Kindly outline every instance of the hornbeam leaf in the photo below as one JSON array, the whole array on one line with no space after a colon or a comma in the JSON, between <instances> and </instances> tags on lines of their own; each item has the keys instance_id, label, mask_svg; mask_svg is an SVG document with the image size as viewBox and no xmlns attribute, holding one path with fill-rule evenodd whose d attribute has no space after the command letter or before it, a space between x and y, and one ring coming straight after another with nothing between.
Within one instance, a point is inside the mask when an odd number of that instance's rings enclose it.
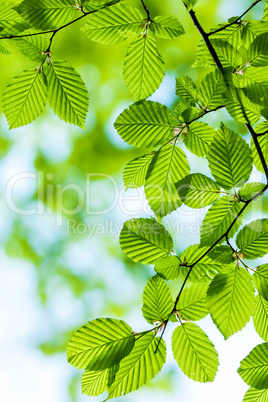
<instances>
[{"instance_id":1,"label":"hornbeam leaf","mask_svg":"<svg viewBox=\"0 0 268 402\"><path fill-rule=\"evenodd\" d=\"M259 171L264 173L264 169L262 164L257 150L253 141L252 139L251 144L251 146L253 158L253 161L255 166ZM268 135L264 135L258 137L257 140L258 141L264 155L265 160L267 161L268 159ZM262 122L255 127L255 132L258 134L262 133L266 133L268 134L268 124L267 122Z\"/></svg>"},{"instance_id":2,"label":"hornbeam leaf","mask_svg":"<svg viewBox=\"0 0 268 402\"><path fill-rule=\"evenodd\" d=\"M228 42L226 40L218 39L211 39L211 41L218 55L220 60L223 67L231 67L229 66L235 67L241 65L242 61L241 55L240 54L238 50Z\"/></svg>"},{"instance_id":3,"label":"hornbeam leaf","mask_svg":"<svg viewBox=\"0 0 268 402\"><path fill-rule=\"evenodd\" d=\"M149 202L149 204L157 216L164 217L182 205L175 186L176 182L190 173L190 168L184 151L174 145L168 145L161 148L154 156L148 170L145 183L145 191L146 197Z\"/></svg>"},{"instance_id":4,"label":"hornbeam leaf","mask_svg":"<svg viewBox=\"0 0 268 402\"><path fill-rule=\"evenodd\" d=\"M262 20L264 21L268 21L268 4L266 1L266 6L265 4Z\"/></svg>"},{"instance_id":5,"label":"hornbeam leaf","mask_svg":"<svg viewBox=\"0 0 268 402\"><path fill-rule=\"evenodd\" d=\"M235 187L241 187L249 179L253 166L252 162L251 151L248 145L244 139L232 130L222 124L221 128L216 135L215 135L211 144L209 152L207 156L211 172L216 181L225 189L229 190Z\"/></svg>"},{"instance_id":6,"label":"hornbeam leaf","mask_svg":"<svg viewBox=\"0 0 268 402\"><path fill-rule=\"evenodd\" d=\"M256 302L254 311L253 316L253 320L254 326L256 331L259 335L264 341L268 341L268 301L263 298L259 295L256 298Z\"/></svg>"},{"instance_id":7,"label":"hornbeam leaf","mask_svg":"<svg viewBox=\"0 0 268 402\"><path fill-rule=\"evenodd\" d=\"M255 20L251 21L247 21L247 24L243 27L241 36L243 43L247 50L255 39L260 35L268 31L268 25L267 21L258 21L260 20L254 21Z\"/></svg>"},{"instance_id":8,"label":"hornbeam leaf","mask_svg":"<svg viewBox=\"0 0 268 402\"><path fill-rule=\"evenodd\" d=\"M37 69L29 69L16 76L7 87L3 95L2 102L2 107L9 124L10 129L29 124L37 118L42 112L46 104L47 92L47 87L46 80L43 73L42 73Z\"/></svg>"},{"instance_id":9,"label":"hornbeam leaf","mask_svg":"<svg viewBox=\"0 0 268 402\"><path fill-rule=\"evenodd\" d=\"M6 55L8 55L12 53L10 46L5 42L6 41L1 40L0 45L0 53Z\"/></svg>"},{"instance_id":10,"label":"hornbeam leaf","mask_svg":"<svg viewBox=\"0 0 268 402\"><path fill-rule=\"evenodd\" d=\"M253 275L252 278L258 292L267 302L268 300L268 264L264 264L259 266L258 266L256 271Z\"/></svg>"},{"instance_id":11,"label":"hornbeam leaf","mask_svg":"<svg viewBox=\"0 0 268 402\"><path fill-rule=\"evenodd\" d=\"M118 117L114 125L119 134L128 144L140 147L146 147L158 146L170 140L174 137L174 131L177 122L172 112L167 107L156 102L148 101L141 102L132 104L129 108L124 110Z\"/></svg>"},{"instance_id":12,"label":"hornbeam leaf","mask_svg":"<svg viewBox=\"0 0 268 402\"><path fill-rule=\"evenodd\" d=\"M175 38L185 33L184 29L181 23L176 17L172 16L161 15L154 17L154 18L151 24L151 29L155 36L165 39L170 39Z\"/></svg>"},{"instance_id":13,"label":"hornbeam leaf","mask_svg":"<svg viewBox=\"0 0 268 402\"><path fill-rule=\"evenodd\" d=\"M88 109L88 93L85 85L81 77L75 69L68 63L64 61L55 61L47 66L46 72L48 84L48 100L50 105L53 110L60 118L69 123L77 125L82 128L85 128L85 121Z\"/></svg>"},{"instance_id":14,"label":"hornbeam leaf","mask_svg":"<svg viewBox=\"0 0 268 402\"><path fill-rule=\"evenodd\" d=\"M138 188L144 185L147 172L153 156L153 154L148 154L130 161L125 167L123 174L123 178L126 191L129 188Z\"/></svg>"},{"instance_id":15,"label":"hornbeam leaf","mask_svg":"<svg viewBox=\"0 0 268 402\"><path fill-rule=\"evenodd\" d=\"M162 322L166 321L172 312L173 308L173 299L169 288L165 281L158 275L156 275L150 279L146 285L143 294L143 301L142 314L149 324L154 324L154 322Z\"/></svg>"},{"instance_id":16,"label":"hornbeam leaf","mask_svg":"<svg viewBox=\"0 0 268 402\"><path fill-rule=\"evenodd\" d=\"M222 245L220 246L214 247L209 254L208 254L211 259L214 260L219 263L226 264L228 265L232 263L234 259L233 258L233 253L231 249L228 245Z\"/></svg>"},{"instance_id":17,"label":"hornbeam leaf","mask_svg":"<svg viewBox=\"0 0 268 402\"><path fill-rule=\"evenodd\" d=\"M239 368L238 372L242 379L249 385L255 388L260 390L268 388L268 343L263 343L258 345L251 351L247 357L242 360Z\"/></svg>"},{"instance_id":18,"label":"hornbeam leaf","mask_svg":"<svg viewBox=\"0 0 268 402\"><path fill-rule=\"evenodd\" d=\"M175 279L179 276L180 270L180 259L176 256L167 256L157 260L154 268L157 273L162 277L167 280L171 280Z\"/></svg>"},{"instance_id":19,"label":"hornbeam leaf","mask_svg":"<svg viewBox=\"0 0 268 402\"><path fill-rule=\"evenodd\" d=\"M268 60L268 48L267 44L268 40L268 33L264 33L260 35L256 37L256 38L251 45L248 50L248 55L247 53L248 60L252 65L252 66L256 67L267 66Z\"/></svg>"},{"instance_id":20,"label":"hornbeam leaf","mask_svg":"<svg viewBox=\"0 0 268 402\"><path fill-rule=\"evenodd\" d=\"M184 2L186 5L188 10L189 10L199 1L197 0L184 0Z\"/></svg>"},{"instance_id":21,"label":"hornbeam leaf","mask_svg":"<svg viewBox=\"0 0 268 402\"><path fill-rule=\"evenodd\" d=\"M254 388L250 388L246 393L244 397L243 402L267 402L268 398L268 389L266 389L258 390Z\"/></svg>"},{"instance_id":22,"label":"hornbeam leaf","mask_svg":"<svg viewBox=\"0 0 268 402\"><path fill-rule=\"evenodd\" d=\"M73 0L44 0L40 1L32 0L23 0L15 9L21 16L24 20L28 22L34 27L38 29L44 30L48 30L57 28L64 25L70 21L73 17L75 8Z\"/></svg>"},{"instance_id":23,"label":"hornbeam leaf","mask_svg":"<svg viewBox=\"0 0 268 402\"><path fill-rule=\"evenodd\" d=\"M254 259L259 257L263 257L264 255L268 253L268 219L260 219L253 221L241 229L237 236L236 241L237 246L241 250L238 252L244 254L246 259Z\"/></svg>"},{"instance_id":24,"label":"hornbeam leaf","mask_svg":"<svg viewBox=\"0 0 268 402\"><path fill-rule=\"evenodd\" d=\"M137 262L140 262L144 264L151 264L155 263L157 259L169 255L173 248L173 241L169 234L162 225L161 225L154 219L133 219L124 223L124 225L120 235L120 244L121 248L126 254L130 258Z\"/></svg>"},{"instance_id":25,"label":"hornbeam leaf","mask_svg":"<svg viewBox=\"0 0 268 402\"><path fill-rule=\"evenodd\" d=\"M233 118L242 123L254 123L258 121L262 113L266 112L261 111L261 107L258 105L250 101L248 97L244 93L242 89L236 88L230 88L225 94L225 105L228 112Z\"/></svg>"},{"instance_id":26,"label":"hornbeam leaf","mask_svg":"<svg viewBox=\"0 0 268 402\"><path fill-rule=\"evenodd\" d=\"M201 245L211 245L227 232L234 220L240 212L244 204L237 202L233 197L225 196L217 201L211 206L206 215L203 221L201 228ZM231 229L229 233L229 238L233 237L239 228L242 223L242 216L240 215Z\"/></svg>"},{"instance_id":27,"label":"hornbeam leaf","mask_svg":"<svg viewBox=\"0 0 268 402\"><path fill-rule=\"evenodd\" d=\"M224 104L222 96L226 89L226 85L222 74L218 69L210 73L205 76L200 85L199 91L201 96L201 100L202 106L206 109L212 109L220 106Z\"/></svg>"},{"instance_id":28,"label":"hornbeam leaf","mask_svg":"<svg viewBox=\"0 0 268 402\"><path fill-rule=\"evenodd\" d=\"M185 137L184 142L187 148L194 154L200 157L204 157L208 153L210 144L217 132L214 128L203 122L197 121L192 123L191 123Z\"/></svg>"},{"instance_id":29,"label":"hornbeam leaf","mask_svg":"<svg viewBox=\"0 0 268 402\"><path fill-rule=\"evenodd\" d=\"M42 62L45 58L46 56L41 53L46 51L49 45L49 41L47 37L44 36L46 35L35 35L31 36L27 36L19 38L15 38L14 40L17 47L22 54L27 57L31 60L39 61ZM31 35L36 33L38 31L34 30L31 29L29 30L24 31L20 34L25 35Z\"/></svg>"},{"instance_id":30,"label":"hornbeam leaf","mask_svg":"<svg viewBox=\"0 0 268 402\"><path fill-rule=\"evenodd\" d=\"M207 336L196 324L190 323L185 323L175 329L172 336L172 348L174 357L182 371L190 378L196 381L203 382L203 383L213 381L217 373L219 362L217 353L214 346Z\"/></svg>"},{"instance_id":31,"label":"hornbeam leaf","mask_svg":"<svg viewBox=\"0 0 268 402\"><path fill-rule=\"evenodd\" d=\"M251 281L251 276L245 269L241 268L240 269L235 266L225 268L218 274L214 278L209 287L207 295L207 304L213 321L225 338L226 339L244 327L250 319L253 311L254 303L254 288Z\"/></svg>"},{"instance_id":32,"label":"hornbeam leaf","mask_svg":"<svg viewBox=\"0 0 268 402\"><path fill-rule=\"evenodd\" d=\"M197 90L195 85L190 77L186 76L181 76L176 79L176 95L180 97L187 105L192 106L199 102L200 95Z\"/></svg>"},{"instance_id":33,"label":"hornbeam leaf","mask_svg":"<svg viewBox=\"0 0 268 402\"><path fill-rule=\"evenodd\" d=\"M86 25L81 30L92 40L103 44L110 45L117 44L127 39L133 33L137 34L141 33L141 25L143 21L143 17L137 8L133 7L128 7L123 4L116 4L112 6L102 9L95 13L89 16Z\"/></svg>"},{"instance_id":34,"label":"hornbeam leaf","mask_svg":"<svg viewBox=\"0 0 268 402\"><path fill-rule=\"evenodd\" d=\"M212 32L218 29L225 28L220 31L215 33L213 33L213 38L218 39L220 39L226 41L231 44L234 48L239 49L241 46L241 33L243 32L244 26L238 22L230 26L225 26L230 22L225 22L220 24L209 30Z\"/></svg>"},{"instance_id":35,"label":"hornbeam leaf","mask_svg":"<svg viewBox=\"0 0 268 402\"><path fill-rule=\"evenodd\" d=\"M132 329L123 321L114 319L104 318L100 318L89 322L89 323L76 331L70 340L67 347L67 354L68 362L79 369L82 368L92 371L99 371L113 366L118 363L131 352L135 342Z\"/></svg>"},{"instance_id":36,"label":"hornbeam leaf","mask_svg":"<svg viewBox=\"0 0 268 402\"><path fill-rule=\"evenodd\" d=\"M130 44L124 63L124 78L128 88L135 100L137 101L145 99L154 93L161 83L165 73L164 62L157 49L155 40L147 35L138 37Z\"/></svg>"},{"instance_id":37,"label":"hornbeam leaf","mask_svg":"<svg viewBox=\"0 0 268 402\"><path fill-rule=\"evenodd\" d=\"M118 372L116 373L114 381L108 391L108 399L110 399L127 394L141 387L157 375L164 365L166 358L166 347L163 339L159 340L153 333L148 333L143 336L138 338L132 351L126 358L121 361Z\"/></svg>"},{"instance_id":38,"label":"hornbeam leaf","mask_svg":"<svg viewBox=\"0 0 268 402\"><path fill-rule=\"evenodd\" d=\"M211 279L219 272L223 269L221 261L219 262L212 259L206 254L209 248L210 247L201 247L198 245L192 245L185 250L180 257L182 262L181 265L181 272L184 277L187 274L190 266L195 264L194 268L191 272L189 277L189 281L194 283L199 282L211 282ZM186 264L188 267L183 267ZM197 263L195 262L200 261Z\"/></svg>"},{"instance_id":39,"label":"hornbeam leaf","mask_svg":"<svg viewBox=\"0 0 268 402\"><path fill-rule=\"evenodd\" d=\"M16 31L16 26L20 29L23 25L23 20L19 14L18 14L14 8L15 4L16 3L9 3L5 2L0 4L0 27L4 29L0 32L0 36L8 36L9 33L12 33Z\"/></svg>"},{"instance_id":40,"label":"hornbeam leaf","mask_svg":"<svg viewBox=\"0 0 268 402\"><path fill-rule=\"evenodd\" d=\"M240 198L244 201L248 201L252 199L252 198L256 196L264 189L265 185L265 184L257 182L254 182L246 184L239 189L238 194ZM259 197L256 198L256 199L257 200Z\"/></svg>"},{"instance_id":41,"label":"hornbeam leaf","mask_svg":"<svg viewBox=\"0 0 268 402\"><path fill-rule=\"evenodd\" d=\"M108 374L110 369L103 369L105 370L93 371L85 371L82 377L81 383L82 387L82 393L87 395L90 396L96 396L100 395L106 391L107 386Z\"/></svg>"},{"instance_id":42,"label":"hornbeam leaf","mask_svg":"<svg viewBox=\"0 0 268 402\"><path fill-rule=\"evenodd\" d=\"M208 285L203 283L197 283L185 288L182 292L179 299L179 301L177 304L176 309L178 311L181 318L186 320L197 321L207 316L209 313L206 303Z\"/></svg>"},{"instance_id":43,"label":"hornbeam leaf","mask_svg":"<svg viewBox=\"0 0 268 402\"><path fill-rule=\"evenodd\" d=\"M176 183L176 187L179 194L181 200L188 206L192 208L202 208L215 202L219 198L220 192L220 188L218 184L213 181L213 180L202 174L192 174L187 176L183 179Z\"/></svg>"}]
</instances>

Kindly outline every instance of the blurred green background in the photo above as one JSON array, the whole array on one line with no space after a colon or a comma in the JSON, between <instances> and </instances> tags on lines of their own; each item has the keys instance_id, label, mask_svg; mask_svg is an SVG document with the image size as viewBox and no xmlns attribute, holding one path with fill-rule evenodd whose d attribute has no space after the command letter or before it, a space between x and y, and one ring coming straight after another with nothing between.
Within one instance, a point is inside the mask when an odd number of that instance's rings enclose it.
<instances>
[{"instance_id":1,"label":"blurred green background","mask_svg":"<svg viewBox=\"0 0 268 402\"><path fill-rule=\"evenodd\" d=\"M0 318L1 322L0 345L1 360L0 367L0 400L4 402L24 401L77 402L89 400L80 392L80 380L82 373L67 364L65 352L68 339L78 327L97 317L117 317L125 320L136 330L148 328L141 315L142 289L153 272L152 268L133 263L121 252L118 242L118 235L123 222L131 218L152 215L142 191L132 190L124 192L122 178L123 167L130 160L144 153L141 149L133 148L124 143L113 128L114 119L123 109L133 102L122 77L123 62L129 41L117 46L108 47L89 41L79 29L85 22L81 21L58 33L53 43L52 57L67 60L79 71L89 91L90 105L85 131L60 121L49 109L35 122L28 126L9 131L5 117L1 114L0 123L0 203L1 207L0 228L1 257L0 282ZM224 401L235 402L240 401L247 387L236 373L239 362L259 340L250 323L242 332L225 342L211 325L208 318L199 323L205 328L220 351L221 369L214 384L197 384L185 378L173 361L169 349L169 363L158 377L146 387L123 399L127 401ZM190 75L197 84L208 71L204 69L191 69L199 36L192 24L180 0L146 0L153 17L159 14L177 15L188 33L176 40L158 40L159 50L166 62L166 76L162 85L152 98L171 107L176 103L175 90L175 77L183 74ZM164 225L172 232L176 241L176 251L180 252L189 245L199 242L199 228L206 209L197 212L182 206L181 213L175 212L163 220ZM243 12L252 2L244 0L200 0L195 10L205 29ZM15 75L35 65L22 56L11 43L13 54L9 56L0 55L1 71L0 91L2 92ZM222 118L239 133L246 134L243 125L233 122L224 111L208 117L206 121L218 127ZM256 202L246 219L267 215L267 199ZM207 162L191 156L192 171L207 173ZM261 18L264 1L248 17ZM126 4L142 8L139 0L126 0ZM263 176L254 170L253 181L261 181ZM179 285L175 283L173 289L175 295ZM103 401L102 396L95 401Z\"/></svg>"}]
</instances>

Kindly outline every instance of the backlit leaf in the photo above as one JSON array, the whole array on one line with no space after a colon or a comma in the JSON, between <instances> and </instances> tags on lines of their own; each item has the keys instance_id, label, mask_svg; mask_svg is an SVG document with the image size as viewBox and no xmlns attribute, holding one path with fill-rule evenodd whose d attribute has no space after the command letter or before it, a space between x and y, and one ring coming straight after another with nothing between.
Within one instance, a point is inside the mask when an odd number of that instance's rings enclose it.
<instances>
[{"instance_id":1,"label":"backlit leaf","mask_svg":"<svg viewBox=\"0 0 268 402\"><path fill-rule=\"evenodd\" d=\"M261 389L268 388L268 343L263 343L258 345L251 351L247 357L242 360L239 368L238 372L242 379L249 385L257 389Z\"/></svg>"}]
</instances>

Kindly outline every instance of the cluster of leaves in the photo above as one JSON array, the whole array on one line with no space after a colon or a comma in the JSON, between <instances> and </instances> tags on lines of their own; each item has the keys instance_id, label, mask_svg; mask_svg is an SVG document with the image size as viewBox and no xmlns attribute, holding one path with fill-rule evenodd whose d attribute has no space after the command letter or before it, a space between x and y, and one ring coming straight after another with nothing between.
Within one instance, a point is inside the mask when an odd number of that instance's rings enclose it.
<instances>
[{"instance_id":1,"label":"cluster of leaves","mask_svg":"<svg viewBox=\"0 0 268 402\"><path fill-rule=\"evenodd\" d=\"M3 95L2 106L11 129L31 123L42 113L47 101L54 112L65 121L85 128L85 123L88 107L88 92L82 79L75 69L67 62L63 60L52 59L51 50L52 42L57 32L76 21L86 18L86 23L81 29L90 39L102 44L113 45L134 37L128 49L124 64L124 78L131 93L136 101L144 99L151 95L159 86L163 79L165 73L164 62L157 49L155 37L169 39L174 38L184 33L182 25L175 17L167 16L157 16L152 21L148 15L146 19L137 8L121 4L122 0L111 1L97 0L62 0L58 1L48 0L37 2L33 0L24 0L17 6L5 3L0 4L0 53L9 54L11 50L7 43L4 39L12 39L21 53L31 60L41 63L35 68L24 71L13 79L6 89ZM81 15L74 19L75 10L80 11Z\"/></svg>"},{"instance_id":2,"label":"cluster of leaves","mask_svg":"<svg viewBox=\"0 0 268 402\"><path fill-rule=\"evenodd\" d=\"M66 61L51 60L51 44L58 31L78 20L87 18L83 31L89 38L103 44L115 44L134 36L126 56L124 66L125 81L136 102L118 116L115 126L122 139L131 145L148 149L146 154L128 163L124 171L125 189L144 187L146 197L157 219L133 219L124 224L120 237L121 249L135 262L154 265L155 273L144 288L142 314L152 328L138 334L124 322L116 319L101 318L91 321L76 332L68 344L68 361L77 368L85 370L82 380L82 392L93 397L108 391L108 399L124 395L139 388L155 376L165 363L166 349L163 334L170 321L178 323L172 335L172 350L179 367L191 379L201 382L213 381L218 368L218 355L213 344L196 322L209 315L225 339L243 328L252 316L255 329L265 342L255 347L241 363L238 373L250 387L243 401L268 401L268 263L250 269L242 259L253 260L268 254L268 219L260 219L250 222L241 229L244 211L268 189L268 184L251 181L253 165L268 178L268 132L267 85L268 3L266 3L262 21L248 21L236 16L205 33L192 9L198 0L183 1L202 38L197 50L196 67L209 67L210 71L197 88L189 76L178 77L176 83L177 104L174 111L159 103L146 100L159 86L164 76L164 64L156 46L155 37L170 39L185 33L182 24L173 16L159 16L152 18L143 0L140 1L146 14L145 19L138 9L124 5L123 0L111 1L100 0L84 1L60 0L44 0L42 4L33 0L24 0L17 8L3 3L0 7L0 39L12 38L22 53L41 64L35 69L25 71L13 80L3 95L3 108L11 128L30 123L42 112L47 99L52 109L65 121L84 127L88 103L88 95L81 77ZM161 223L161 219L179 208L183 203L194 209L210 206L201 226L200 244L190 246L179 256L175 255L172 237ZM233 119L246 125L252 138L251 145L222 122L218 130L200 120L204 115L225 108ZM193 155L207 159L213 179L200 173L191 173L187 158L181 146L182 142ZM173 298L168 282L179 278L184 280L177 297ZM0 52L8 53L7 43L0 41ZM82 13L74 20L75 9ZM263 0L256 0L247 11ZM236 235L235 246L229 242Z\"/></svg>"}]
</instances>

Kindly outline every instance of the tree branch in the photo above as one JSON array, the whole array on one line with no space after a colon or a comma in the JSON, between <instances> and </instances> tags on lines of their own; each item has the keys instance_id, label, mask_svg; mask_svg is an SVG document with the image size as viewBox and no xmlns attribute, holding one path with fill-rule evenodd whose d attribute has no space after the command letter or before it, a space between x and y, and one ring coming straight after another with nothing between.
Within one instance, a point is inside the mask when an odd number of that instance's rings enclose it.
<instances>
[{"instance_id":1,"label":"tree branch","mask_svg":"<svg viewBox=\"0 0 268 402\"><path fill-rule=\"evenodd\" d=\"M264 170L267 181L268 184L268 168L261 148L256 134L254 130L250 124L247 123L245 124L252 137L260 159Z\"/></svg>"},{"instance_id":2,"label":"tree branch","mask_svg":"<svg viewBox=\"0 0 268 402\"><path fill-rule=\"evenodd\" d=\"M239 22L244 15L246 14L255 6L260 2L263 0L257 0L242 14L235 20L232 22L220 28L215 30L208 33L208 37L209 36L224 30L228 27L233 25Z\"/></svg>"}]
</instances>

